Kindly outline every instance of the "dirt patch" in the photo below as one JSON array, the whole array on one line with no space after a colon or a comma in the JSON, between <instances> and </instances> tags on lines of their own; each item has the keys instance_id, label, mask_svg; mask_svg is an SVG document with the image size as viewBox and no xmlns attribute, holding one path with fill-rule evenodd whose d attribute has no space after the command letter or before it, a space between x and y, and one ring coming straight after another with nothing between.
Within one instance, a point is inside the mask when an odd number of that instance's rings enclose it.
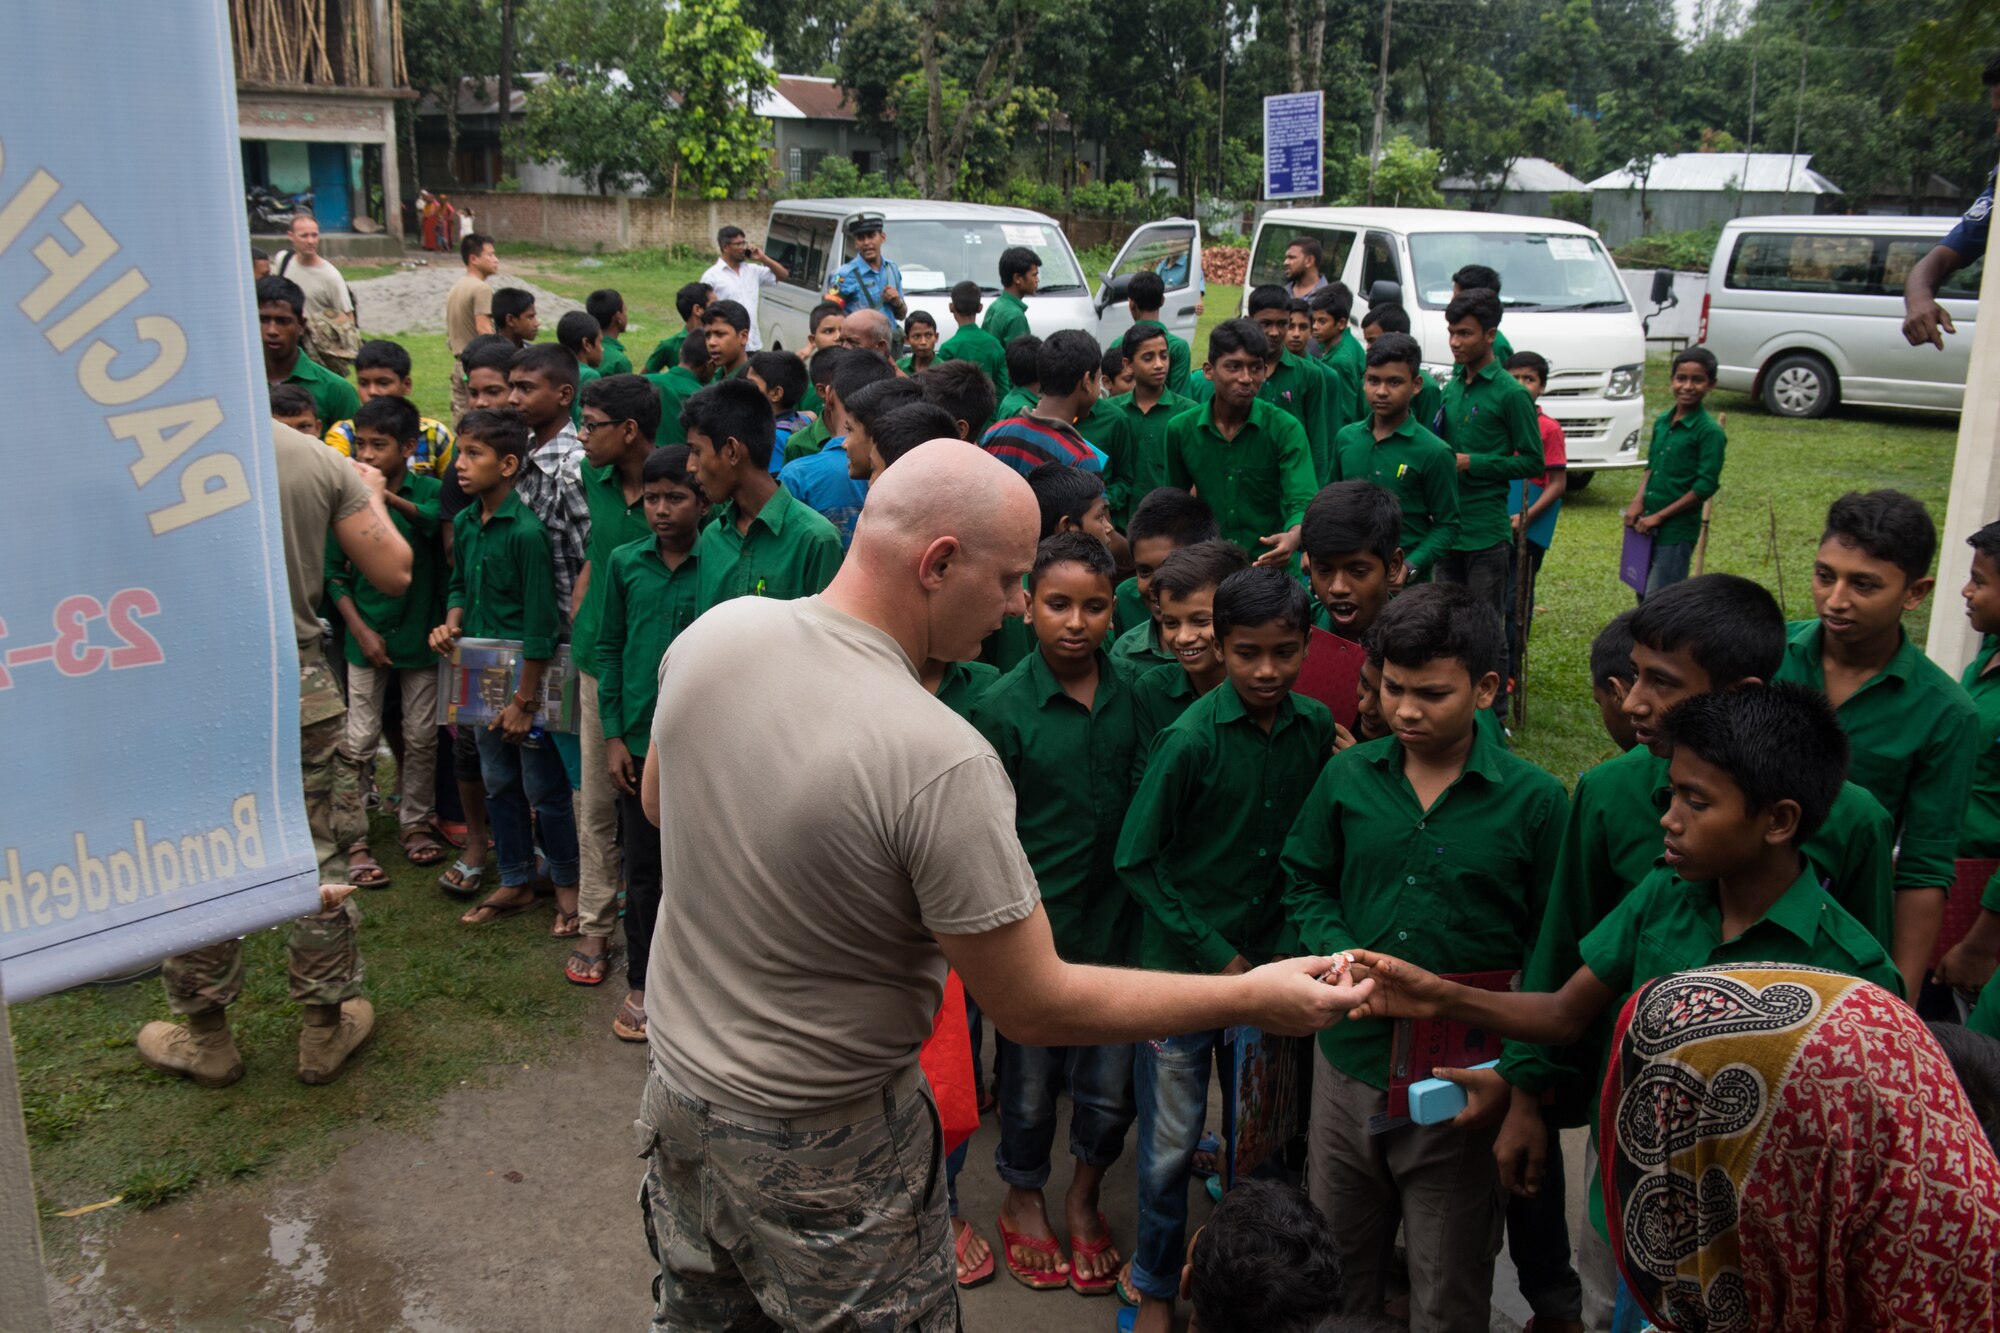
<instances>
[{"instance_id":1,"label":"dirt patch","mask_svg":"<svg viewBox=\"0 0 2000 1333\"><path fill-rule=\"evenodd\" d=\"M374 334L443 333L445 297L464 271L460 265L414 264L395 273L351 284L363 327ZM508 287L523 287L535 295L538 315L547 339L552 341L555 325L563 314L583 309L580 303L552 293L513 273L503 271L487 281L496 290Z\"/></svg>"}]
</instances>

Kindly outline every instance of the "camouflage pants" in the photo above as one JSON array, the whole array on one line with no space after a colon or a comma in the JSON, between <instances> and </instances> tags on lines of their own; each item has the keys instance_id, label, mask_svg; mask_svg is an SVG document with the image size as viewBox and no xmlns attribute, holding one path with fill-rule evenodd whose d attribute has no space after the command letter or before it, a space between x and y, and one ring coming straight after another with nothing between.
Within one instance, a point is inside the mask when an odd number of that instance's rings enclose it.
<instances>
[{"instance_id":1,"label":"camouflage pants","mask_svg":"<svg viewBox=\"0 0 2000 1333\"><path fill-rule=\"evenodd\" d=\"M345 848L366 832L366 815L355 768L340 761L338 749L345 727L345 708L335 676L317 648L300 654L301 764L306 808L322 882L338 882L345 877ZM360 995L363 972L357 944L359 909L351 898L331 912L311 914L294 922L287 942L291 998L303 1004L333 1004ZM163 981L171 1011L183 1015L210 1012L233 1003L242 990L241 940L227 940L164 960Z\"/></svg>"},{"instance_id":2,"label":"camouflage pants","mask_svg":"<svg viewBox=\"0 0 2000 1333\"><path fill-rule=\"evenodd\" d=\"M941 1130L930 1091L916 1068L864 1101L824 1116L782 1120L727 1113L679 1090L654 1067L645 1088L636 1133L648 1165L639 1196L648 1243L660 1270L654 1281L654 1333L688 1330L796 1330L800 1333L955 1333L960 1327L950 1224L945 1203Z\"/></svg>"}]
</instances>

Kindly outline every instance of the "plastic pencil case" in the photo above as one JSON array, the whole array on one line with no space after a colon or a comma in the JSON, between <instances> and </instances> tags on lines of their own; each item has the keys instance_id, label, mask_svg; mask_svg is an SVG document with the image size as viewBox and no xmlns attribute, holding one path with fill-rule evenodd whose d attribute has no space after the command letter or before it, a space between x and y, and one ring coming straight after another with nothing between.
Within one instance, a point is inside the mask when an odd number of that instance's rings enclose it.
<instances>
[{"instance_id":1,"label":"plastic pencil case","mask_svg":"<svg viewBox=\"0 0 2000 1333\"><path fill-rule=\"evenodd\" d=\"M1408 1090L1409 1115L1412 1123L1430 1125L1448 1122L1466 1109L1468 1098L1464 1088L1449 1080L1430 1078L1413 1083ZM1497 1067L1498 1061L1494 1060L1470 1067L1474 1069L1491 1069Z\"/></svg>"}]
</instances>

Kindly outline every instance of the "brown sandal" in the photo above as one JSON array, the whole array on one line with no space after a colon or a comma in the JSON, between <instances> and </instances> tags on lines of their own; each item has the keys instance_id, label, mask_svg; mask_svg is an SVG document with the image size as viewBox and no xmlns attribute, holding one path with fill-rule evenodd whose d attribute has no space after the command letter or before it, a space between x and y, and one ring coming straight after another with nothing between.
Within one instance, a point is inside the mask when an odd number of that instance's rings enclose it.
<instances>
[{"instance_id":1,"label":"brown sandal","mask_svg":"<svg viewBox=\"0 0 2000 1333\"><path fill-rule=\"evenodd\" d=\"M349 867L348 882L362 888L378 889L389 887L390 878L386 871L374 860L365 841L350 846L347 853Z\"/></svg>"},{"instance_id":2,"label":"brown sandal","mask_svg":"<svg viewBox=\"0 0 2000 1333\"><path fill-rule=\"evenodd\" d=\"M647 1040L646 1015L642 1006L634 1006L628 994L612 1024L612 1031L618 1039L628 1042L643 1042Z\"/></svg>"},{"instance_id":3,"label":"brown sandal","mask_svg":"<svg viewBox=\"0 0 2000 1333\"><path fill-rule=\"evenodd\" d=\"M425 826L413 826L402 830L400 837L404 857L412 865L426 867L438 864L445 860L450 854L446 847L438 841Z\"/></svg>"},{"instance_id":4,"label":"brown sandal","mask_svg":"<svg viewBox=\"0 0 2000 1333\"><path fill-rule=\"evenodd\" d=\"M460 924L471 926L485 925L527 911L536 905L536 898L523 886L504 886L478 903L460 918ZM529 897L524 901L500 901L500 895L527 892ZM480 913L486 913L475 920L471 918Z\"/></svg>"}]
</instances>

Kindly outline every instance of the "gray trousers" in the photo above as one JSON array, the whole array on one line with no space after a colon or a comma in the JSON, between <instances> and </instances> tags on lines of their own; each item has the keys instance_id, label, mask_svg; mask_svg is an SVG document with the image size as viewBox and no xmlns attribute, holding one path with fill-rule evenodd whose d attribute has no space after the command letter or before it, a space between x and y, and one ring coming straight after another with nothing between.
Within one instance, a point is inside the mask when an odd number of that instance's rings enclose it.
<instances>
[{"instance_id":1,"label":"gray trousers","mask_svg":"<svg viewBox=\"0 0 2000 1333\"><path fill-rule=\"evenodd\" d=\"M1386 1109L1386 1093L1333 1068L1315 1043L1308 1172L1312 1201L1330 1219L1343 1264L1343 1309L1350 1316L1382 1314L1391 1252L1399 1220L1404 1234L1411 1289L1411 1333L1484 1333L1490 1327L1493 1274L1504 1231L1504 1197L1492 1151L1497 1131L1409 1125L1375 1136L1368 1132L1368 1118Z\"/></svg>"}]
</instances>

